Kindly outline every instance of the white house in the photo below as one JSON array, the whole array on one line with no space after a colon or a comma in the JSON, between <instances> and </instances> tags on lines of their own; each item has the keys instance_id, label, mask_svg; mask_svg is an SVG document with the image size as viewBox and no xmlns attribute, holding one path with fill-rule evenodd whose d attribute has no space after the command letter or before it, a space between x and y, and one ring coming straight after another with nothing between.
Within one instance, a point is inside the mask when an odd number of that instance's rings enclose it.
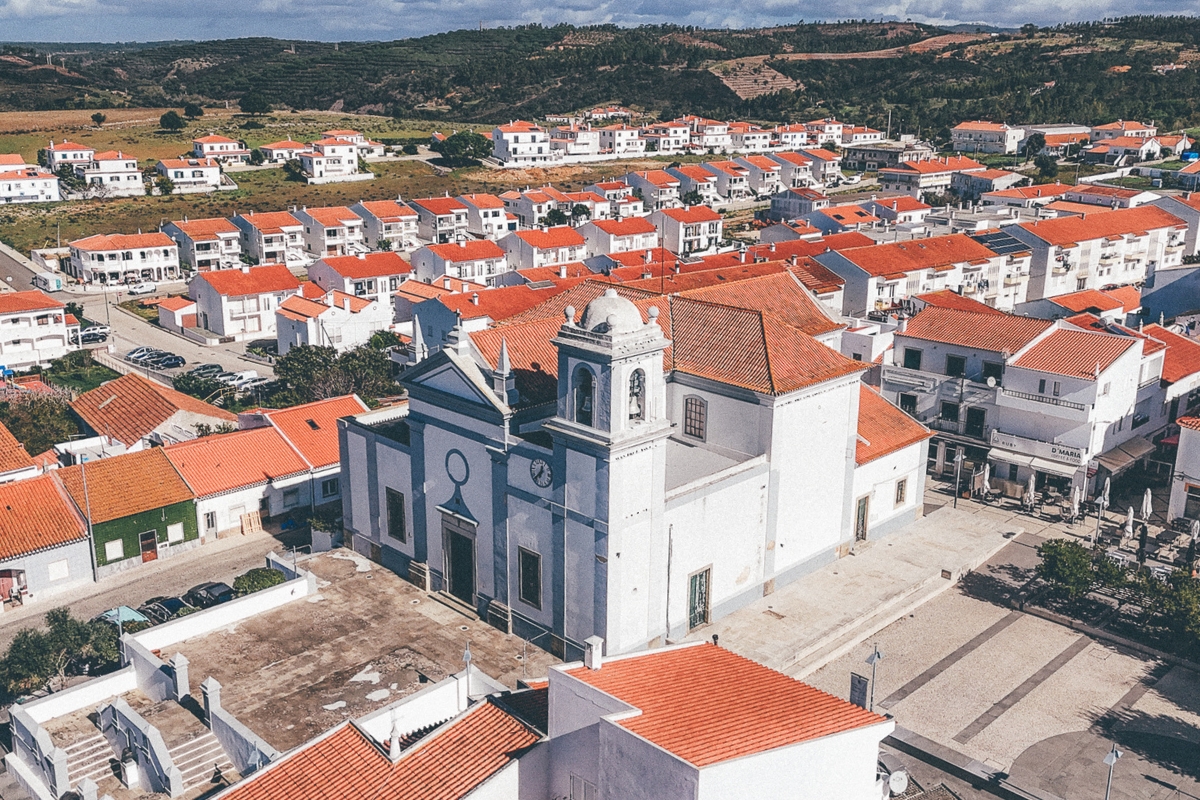
<instances>
[{"instance_id":1,"label":"white house","mask_svg":"<svg viewBox=\"0 0 1200 800\"><path fill-rule=\"evenodd\" d=\"M731 138L731 150L743 153L755 153L764 152L770 149L772 145L772 132L764 129L759 126L743 122L730 122L728 128Z\"/></svg>"},{"instance_id":2,"label":"white house","mask_svg":"<svg viewBox=\"0 0 1200 800\"><path fill-rule=\"evenodd\" d=\"M746 177L749 188L754 194L760 197L774 195L783 189L782 177L782 166L779 162L764 155L749 155L734 159L734 163L746 171Z\"/></svg>"},{"instance_id":3,"label":"white house","mask_svg":"<svg viewBox=\"0 0 1200 800\"><path fill-rule=\"evenodd\" d=\"M304 260L304 244L303 233L304 227L298 219L288 212L274 212L256 213L252 211L246 214L238 214L231 220L239 230L242 250L255 264L276 264L299 263Z\"/></svg>"},{"instance_id":4,"label":"white house","mask_svg":"<svg viewBox=\"0 0 1200 800\"><path fill-rule=\"evenodd\" d=\"M250 339L275 337L276 309L289 297L300 292L300 283L283 264L203 272L197 273L189 282L189 295L197 304L197 323L200 328L240 341Z\"/></svg>"},{"instance_id":5,"label":"white house","mask_svg":"<svg viewBox=\"0 0 1200 800\"><path fill-rule=\"evenodd\" d=\"M70 340L64 304L37 290L0 293L0 328L4 332L0 339L0 365L10 370L24 370L39 365L44 366L78 348Z\"/></svg>"},{"instance_id":6,"label":"white house","mask_svg":"<svg viewBox=\"0 0 1200 800\"><path fill-rule=\"evenodd\" d=\"M948 191L952 183L954 175L959 172L981 172L987 169L984 165L966 156L954 156L945 158L903 162L895 167L882 168L878 171L880 187L883 191L904 193L919 199L926 193L938 194Z\"/></svg>"},{"instance_id":7,"label":"white house","mask_svg":"<svg viewBox=\"0 0 1200 800\"><path fill-rule=\"evenodd\" d=\"M393 250L411 250L418 246L418 218L415 210L398 198L394 200L370 201L361 201L350 207L351 211L362 219L364 240L373 249L384 249L384 245Z\"/></svg>"},{"instance_id":8,"label":"white house","mask_svg":"<svg viewBox=\"0 0 1200 800\"><path fill-rule=\"evenodd\" d=\"M156 167L157 173L171 180L178 193L197 193L214 191L220 188L222 183L221 166L217 160L210 158L199 159L192 158L188 159L170 159L160 161Z\"/></svg>"},{"instance_id":9,"label":"white house","mask_svg":"<svg viewBox=\"0 0 1200 800\"><path fill-rule=\"evenodd\" d=\"M281 163L299 158L300 154L310 149L309 145L288 139L263 145L258 148L263 157L265 163Z\"/></svg>"},{"instance_id":10,"label":"white house","mask_svg":"<svg viewBox=\"0 0 1200 800\"><path fill-rule=\"evenodd\" d=\"M1095 142L1125 137L1133 137L1146 139L1156 137L1158 130L1156 126L1148 125L1135 121L1116 120L1118 121L1091 127L1091 141Z\"/></svg>"},{"instance_id":11,"label":"white house","mask_svg":"<svg viewBox=\"0 0 1200 800\"><path fill-rule=\"evenodd\" d=\"M601 148L600 132L589 125L582 125L575 122L565 126L561 126L551 129L549 133L549 144L552 149L561 151L566 156L592 156L599 155Z\"/></svg>"},{"instance_id":12,"label":"white house","mask_svg":"<svg viewBox=\"0 0 1200 800\"><path fill-rule=\"evenodd\" d=\"M378 300L383 305L391 307L391 296L409 276L412 270L411 265L396 252L374 252L343 256L327 256L314 262L308 269L308 278L326 292L339 291L351 296Z\"/></svg>"},{"instance_id":13,"label":"white house","mask_svg":"<svg viewBox=\"0 0 1200 800\"><path fill-rule=\"evenodd\" d=\"M276 338L278 356L284 356L292 347L301 345L332 347L340 353L366 344L376 332L390 328L393 316L392 296L386 296L381 299L353 296L340 291L332 291L318 299L309 299L299 294L293 295L284 300L276 310Z\"/></svg>"},{"instance_id":14,"label":"white house","mask_svg":"<svg viewBox=\"0 0 1200 800\"><path fill-rule=\"evenodd\" d=\"M1001 154L1016 153L1027 132L1021 127L1011 127L1006 124L984 121L967 121L959 124L951 129L951 143L954 150L959 152Z\"/></svg>"},{"instance_id":15,"label":"white house","mask_svg":"<svg viewBox=\"0 0 1200 800\"><path fill-rule=\"evenodd\" d=\"M682 198L695 193L701 204L712 204L722 202L723 196L718 192L716 175L704 164L682 164L676 167L668 167L666 172L680 181L679 191Z\"/></svg>"},{"instance_id":16,"label":"white house","mask_svg":"<svg viewBox=\"0 0 1200 800\"><path fill-rule=\"evenodd\" d=\"M675 121L687 125L691 134L690 146L715 153L728 152L732 146L732 137L730 133L728 123L696 116L690 115Z\"/></svg>"},{"instance_id":17,"label":"white house","mask_svg":"<svg viewBox=\"0 0 1200 800\"><path fill-rule=\"evenodd\" d=\"M162 231L177 243L179 250L181 264L198 271L229 268L239 266L241 253L240 232L237 226L226 218L215 218L190 220L186 219L167 223Z\"/></svg>"},{"instance_id":18,"label":"white house","mask_svg":"<svg viewBox=\"0 0 1200 800\"><path fill-rule=\"evenodd\" d=\"M815 144L815 138L810 142L810 133L808 127L802 124L777 125L772 131L774 143L786 150L795 150Z\"/></svg>"},{"instance_id":19,"label":"white house","mask_svg":"<svg viewBox=\"0 0 1200 800\"><path fill-rule=\"evenodd\" d=\"M780 182L784 188L802 188L811 186L819 181L814 174L814 167L815 161L798 152L779 152L770 154L766 156L780 165Z\"/></svg>"},{"instance_id":20,"label":"white house","mask_svg":"<svg viewBox=\"0 0 1200 800\"><path fill-rule=\"evenodd\" d=\"M1182 518L1191 521L1200 520L1200 417L1188 416L1176 420L1180 427L1179 440L1172 479L1171 491L1167 515L1168 521Z\"/></svg>"},{"instance_id":21,"label":"white house","mask_svg":"<svg viewBox=\"0 0 1200 800\"><path fill-rule=\"evenodd\" d=\"M633 195L639 196L645 208L649 210L657 210L680 205L680 180L664 170L652 170L629 173L621 181L631 188Z\"/></svg>"},{"instance_id":22,"label":"white house","mask_svg":"<svg viewBox=\"0 0 1200 800\"><path fill-rule=\"evenodd\" d=\"M908 196L899 196L879 199L872 199L861 204L862 207L880 219L892 224L919 224L933 210L931 206L915 198Z\"/></svg>"},{"instance_id":23,"label":"white house","mask_svg":"<svg viewBox=\"0 0 1200 800\"><path fill-rule=\"evenodd\" d=\"M178 245L164 232L145 234L101 234L70 242L70 259L68 272L83 283L116 284L149 281L155 282L176 280L181 277Z\"/></svg>"},{"instance_id":24,"label":"white house","mask_svg":"<svg viewBox=\"0 0 1200 800\"><path fill-rule=\"evenodd\" d=\"M884 536L919 514L924 450L908 450L914 460L893 472L917 480L903 513L877 528L854 520L861 364L841 355L783 317L826 332L841 330L789 273L715 287L697 300L587 281L507 323L474 333L453 330L444 345L401 373L410 406L377 418L342 419L344 520L348 543L430 591L442 591L476 610L482 620L526 638L548 632L544 647L571 659L595 636L604 638L609 655L642 650L661 637L680 638L849 550L857 541ZM565 507L548 502L567 497Z\"/></svg>"},{"instance_id":25,"label":"white house","mask_svg":"<svg viewBox=\"0 0 1200 800\"><path fill-rule=\"evenodd\" d=\"M667 208L654 212L649 218L661 235L662 248L681 255L695 253L711 252L719 246L723 238L723 216L706 206L686 206L681 208Z\"/></svg>"},{"instance_id":26,"label":"white house","mask_svg":"<svg viewBox=\"0 0 1200 800\"><path fill-rule=\"evenodd\" d=\"M818 145L828 143L841 144L843 136L844 124L834 118L822 118L804 123L809 135L810 143Z\"/></svg>"},{"instance_id":27,"label":"white house","mask_svg":"<svg viewBox=\"0 0 1200 800\"><path fill-rule=\"evenodd\" d=\"M415 278L426 283L439 281L444 277L472 280L492 286L498 277L510 269L505 250L493 240L468 240L461 243L433 244L418 248L412 255L412 270Z\"/></svg>"},{"instance_id":28,"label":"white house","mask_svg":"<svg viewBox=\"0 0 1200 800\"><path fill-rule=\"evenodd\" d=\"M17 203L55 202L61 201L60 185L58 177L51 172L33 167L25 167L18 169L10 169L0 166L0 204Z\"/></svg>"},{"instance_id":29,"label":"white house","mask_svg":"<svg viewBox=\"0 0 1200 800\"><path fill-rule=\"evenodd\" d=\"M510 234L500 241L500 245L506 250L508 266L512 269L524 269L551 266L581 261L588 256L587 242L580 232L568 226L560 226L545 229L519 230Z\"/></svg>"},{"instance_id":30,"label":"white house","mask_svg":"<svg viewBox=\"0 0 1200 800\"><path fill-rule=\"evenodd\" d=\"M751 196L752 192L749 180L749 170L734 161L712 161L705 164L705 168L714 175L717 193L726 200L731 201L743 200Z\"/></svg>"},{"instance_id":31,"label":"white house","mask_svg":"<svg viewBox=\"0 0 1200 800\"><path fill-rule=\"evenodd\" d=\"M95 154L95 149L65 139L57 145L52 139L45 149L46 162L51 171L57 172L65 166L74 170L76 166L90 164Z\"/></svg>"},{"instance_id":32,"label":"white house","mask_svg":"<svg viewBox=\"0 0 1200 800\"><path fill-rule=\"evenodd\" d=\"M494 157L505 167L519 167L539 165L545 166L561 155L562 151L552 149L546 130L532 122L518 120L494 128L492 134Z\"/></svg>"},{"instance_id":33,"label":"white house","mask_svg":"<svg viewBox=\"0 0 1200 800\"><path fill-rule=\"evenodd\" d=\"M192 154L197 159L212 158L223 163L237 163L249 161L251 152L243 142L218 135L206 135L192 140L193 147Z\"/></svg>"},{"instance_id":34,"label":"white house","mask_svg":"<svg viewBox=\"0 0 1200 800\"><path fill-rule=\"evenodd\" d=\"M467 210L467 231L477 237L494 240L498 240L517 228L518 222L514 214L511 219L504 201L499 196L483 193L460 195L457 199Z\"/></svg>"},{"instance_id":35,"label":"white house","mask_svg":"<svg viewBox=\"0 0 1200 800\"><path fill-rule=\"evenodd\" d=\"M641 137L640 129L623 123L611 125L599 128L600 140L600 149L602 153L616 157L623 157L638 156L644 154L646 149L646 143Z\"/></svg>"},{"instance_id":36,"label":"white house","mask_svg":"<svg viewBox=\"0 0 1200 800\"><path fill-rule=\"evenodd\" d=\"M385 156L385 146L381 143L370 140L362 132L352 129L333 129L322 132L323 139L334 139L352 142L357 148L358 156L364 159Z\"/></svg>"},{"instance_id":37,"label":"white house","mask_svg":"<svg viewBox=\"0 0 1200 800\"><path fill-rule=\"evenodd\" d=\"M690 146L691 134L689 125L676 121L675 122L657 123L642 129L642 137L645 141L647 151L668 154L685 151Z\"/></svg>"},{"instance_id":38,"label":"white house","mask_svg":"<svg viewBox=\"0 0 1200 800\"><path fill-rule=\"evenodd\" d=\"M307 252L320 257L329 256L339 256L366 251L363 219L346 206L334 206L319 208L303 208L299 210L293 210L293 214L303 227L303 238Z\"/></svg>"},{"instance_id":39,"label":"white house","mask_svg":"<svg viewBox=\"0 0 1200 800\"><path fill-rule=\"evenodd\" d=\"M441 198L425 198L410 201L418 215L418 235L422 240L436 244L454 242L467 238L468 210L464 204L450 197Z\"/></svg>"},{"instance_id":40,"label":"white house","mask_svg":"<svg viewBox=\"0 0 1200 800\"><path fill-rule=\"evenodd\" d=\"M658 230L650 220L643 217L633 217L623 220L594 220L585 224L578 229L587 242L587 256L644 250L656 247L658 243Z\"/></svg>"},{"instance_id":41,"label":"white house","mask_svg":"<svg viewBox=\"0 0 1200 800\"><path fill-rule=\"evenodd\" d=\"M99 197L128 197L143 196L145 192L143 176L138 167L137 158L119 151L107 151L94 154L90 162L74 164L75 174L86 183L90 192Z\"/></svg>"},{"instance_id":42,"label":"white house","mask_svg":"<svg viewBox=\"0 0 1200 800\"><path fill-rule=\"evenodd\" d=\"M340 139L323 139L312 143L311 149L298 153L301 169L311 183L327 183L351 180L373 179L373 173L361 173L359 169L359 147L352 142Z\"/></svg>"}]
</instances>

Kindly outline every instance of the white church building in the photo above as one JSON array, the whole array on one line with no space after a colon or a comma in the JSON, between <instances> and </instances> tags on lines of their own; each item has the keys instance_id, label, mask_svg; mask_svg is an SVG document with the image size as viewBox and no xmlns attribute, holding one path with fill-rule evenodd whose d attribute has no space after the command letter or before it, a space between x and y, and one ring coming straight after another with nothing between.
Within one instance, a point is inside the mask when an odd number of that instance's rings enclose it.
<instances>
[{"instance_id":1,"label":"white church building","mask_svg":"<svg viewBox=\"0 0 1200 800\"><path fill-rule=\"evenodd\" d=\"M445 342L425 343L417 330L402 381L409 393L409 404L340 420L345 544L505 630L512 631L565 658L581 658L588 637L602 636L611 655L670 642L911 521L921 514L929 431L860 383L865 365L833 350L842 328L789 273L669 296L590 280L495 328L469 333L454 329Z\"/></svg>"}]
</instances>

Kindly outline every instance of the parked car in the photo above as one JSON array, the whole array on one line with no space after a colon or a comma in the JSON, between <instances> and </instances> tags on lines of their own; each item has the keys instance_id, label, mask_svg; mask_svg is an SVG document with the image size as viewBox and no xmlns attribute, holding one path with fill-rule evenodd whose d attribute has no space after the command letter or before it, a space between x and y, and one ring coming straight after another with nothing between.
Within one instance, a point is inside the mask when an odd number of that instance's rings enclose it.
<instances>
[{"instance_id":1,"label":"parked car","mask_svg":"<svg viewBox=\"0 0 1200 800\"><path fill-rule=\"evenodd\" d=\"M264 377L257 377L239 385L238 388L243 391L250 390L263 386L271 382L271 379Z\"/></svg>"},{"instance_id":2,"label":"parked car","mask_svg":"<svg viewBox=\"0 0 1200 800\"><path fill-rule=\"evenodd\" d=\"M108 335L103 333L88 333L86 332L80 335L79 343L84 344L84 345L102 343L107 341Z\"/></svg>"},{"instance_id":3,"label":"parked car","mask_svg":"<svg viewBox=\"0 0 1200 800\"><path fill-rule=\"evenodd\" d=\"M156 284L149 282L142 282L133 285L128 288L128 293L132 295L154 294L157 290Z\"/></svg>"},{"instance_id":4,"label":"parked car","mask_svg":"<svg viewBox=\"0 0 1200 800\"><path fill-rule=\"evenodd\" d=\"M176 355L169 355L169 356L157 362L154 366L158 369L171 369L180 367L185 365L186 361L183 357Z\"/></svg>"},{"instance_id":5,"label":"parked car","mask_svg":"<svg viewBox=\"0 0 1200 800\"><path fill-rule=\"evenodd\" d=\"M206 378L212 378L217 375L222 374L225 370L221 365L213 363L199 365L188 371L188 374L199 377Z\"/></svg>"},{"instance_id":6,"label":"parked car","mask_svg":"<svg viewBox=\"0 0 1200 800\"><path fill-rule=\"evenodd\" d=\"M858 175L852 175L844 178L841 182L847 185L852 185L860 183L862 179L862 177Z\"/></svg>"},{"instance_id":7,"label":"parked car","mask_svg":"<svg viewBox=\"0 0 1200 800\"><path fill-rule=\"evenodd\" d=\"M91 325L81 331L81 335L96 334L101 334L106 336L111 334L111 328L107 325Z\"/></svg>"},{"instance_id":8,"label":"parked car","mask_svg":"<svg viewBox=\"0 0 1200 800\"><path fill-rule=\"evenodd\" d=\"M158 624L168 621L173 618L182 610L191 606L180 598L163 596L151 598L141 605L137 610Z\"/></svg>"},{"instance_id":9,"label":"parked car","mask_svg":"<svg viewBox=\"0 0 1200 800\"><path fill-rule=\"evenodd\" d=\"M126 606L121 606L106 611L95 617L92 621L101 621L108 622L115 625L123 626L131 623L149 623L150 619L138 611Z\"/></svg>"},{"instance_id":10,"label":"parked car","mask_svg":"<svg viewBox=\"0 0 1200 800\"><path fill-rule=\"evenodd\" d=\"M206 582L192 588L184 595L184 599L191 605L200 608L207 608L233 600L236 596L233 588L222 582Z\"/></svg>"},{"instance_id":11,"label":"parked car","mask_svg":"<svg viewBox=\"0 0 1200 800\"><path fill-rule=\"evenodd\" d=\"M144 366L157 368L164 361L176 357L175 354L165 351L161 351L158 353L154 354L150 357L141 360L139 363Z\"/></svg>"},{"instance_id":12,"label":"parked car","mask_svg":"<svg viewBox=\"0 0 1200 800\"><path fill-rule=\"evenodd\" d=\"M145 354L155 351L155 348L147 346L138 346L124 355L125 359L131 361Z\"/></svg>"},{"instance_id":13,"label":"parked car","mask_svg":"<svg viewBox=\"0 0 1200 800\"><path fill-rule=\"evenodd\" d=\"M151 349L147 351L128 359L131 363L140 364L144 364L161 356L168 355L164 351L156 349Z\"/></svg>"},{"instance_id":14,"label":"parked car","mask_svg":"<svg viewBox=\"0 0 1200 800\"><path fill-rule=\"evenodd\" d=\"M242 388L248 383L255 380L259 377L256 370L248 370L236 373L235 374L235 379L229 384L237 388Z\"/></svg>"},{"instance_id":15,"label":"parked car","mask_svg":"<svg viewBox=\"0 0 1200 800\"><path fill-rule=\"evenodd\" d=\"M221 372L211 376L212 379L217 382L224 385L232 385L232 381L236 378L236 373L230 372Z\"/></svg>"}]
</instances>

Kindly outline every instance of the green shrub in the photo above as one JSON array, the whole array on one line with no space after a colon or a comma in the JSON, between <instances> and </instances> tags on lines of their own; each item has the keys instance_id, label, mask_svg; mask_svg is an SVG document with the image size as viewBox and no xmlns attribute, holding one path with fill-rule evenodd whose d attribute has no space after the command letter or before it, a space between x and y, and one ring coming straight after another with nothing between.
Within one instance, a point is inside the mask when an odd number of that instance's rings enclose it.
<instances>
[{"instance_id":1,"label":"green shrub","mask_svg":"<svg viewBox=\"0 0 1200 800\"><path fill-rule=\"evenodd\" d=\"M257 592L285 582L286 578L282 572L268 568L259 567L250 570L235 579L233 587L238 596L243 596Z\"/></svg>"}]
</instances>

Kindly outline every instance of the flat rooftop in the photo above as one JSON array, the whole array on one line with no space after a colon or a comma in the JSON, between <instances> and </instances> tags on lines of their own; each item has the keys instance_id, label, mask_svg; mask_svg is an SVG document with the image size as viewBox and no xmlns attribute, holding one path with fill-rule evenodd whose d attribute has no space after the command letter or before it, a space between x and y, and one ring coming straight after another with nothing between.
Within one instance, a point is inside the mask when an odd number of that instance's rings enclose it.
<instances>
[{"instance_id":1,"label":"flat rooftop","mask_svg":"<svg viewBox=\"0 0 1200 800\"><path fill-rule=\"evenodd\" d=\"M463 654L469 641L474 666L513 689L522 677L541 678L558 659L532 644L527 648L528 664L522 664L523 641L447 606L381 566L344 549L314 556L299 565L319 577L319 593L213 633L163 649L164 660L181 651L190 661L190 679L194 695L200 696L199 684L210 675L222 684L221 705L280 752L290 749L348 719L367 714L463 669Z\"/></svg>"},{"instance_id":2,"label":"flat rooftop","mask_svg":"<svg viewBox=\"0 0 1200 800\"><path fill-rule=\"evenodd\" d=\"M703 446L672 438L667 440L666 463L666 491L670 492L680 487L730 468L753 458L749 455L714 451Z\"/></svg>"}]
</instances>

